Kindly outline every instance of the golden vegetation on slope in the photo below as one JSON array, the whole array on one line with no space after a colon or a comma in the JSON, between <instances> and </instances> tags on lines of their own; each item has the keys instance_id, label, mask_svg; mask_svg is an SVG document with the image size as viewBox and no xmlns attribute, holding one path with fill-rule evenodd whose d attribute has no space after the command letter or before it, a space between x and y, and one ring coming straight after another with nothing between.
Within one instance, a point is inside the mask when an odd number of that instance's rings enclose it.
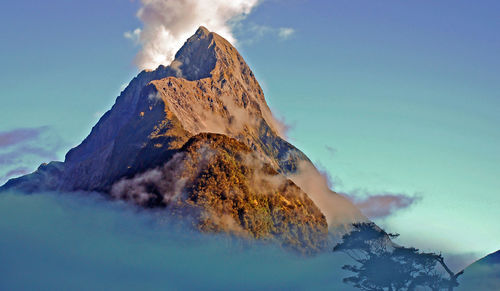
<instances>
[{"instance_id":1,"label":"golden vegetation on slope","mask_svg":"<svg viewBox=\"0 0 500 291\"><path fill-rule=\"evenodd\" d=\"M193 217L196 227L205 232L221 232L268 241L278 241L284 246L305 253L317 252L325 247L328 231L325 217L303 191L292 182L280 174L268 164L264 163L247 146L233 138L217 134L202 133L190 139L181 149L175 159L175 163L170 163L161 169L162 176L157 179L164 182L174 175L173 181L162 186L156 179L145 182L144 178L151 175L147 172L141 177L137 177L128 184L119 186L122 192L115 192L115 196L132 200L143 205L155 206L164 205L175 215ZM142 184L137 197L126 192L137 187L135 183ZM152 190L146 198L142 193L147 189ZM176 187L179 181L183 181L182 187Z\"/></svg>"},{"instance_id":2,"label":"golden vegetation on slope","mask_svg":"<svg viewBox=\"0 0 500 291\"><path fill-rule=\"evenodd\" d=\"M187 203L204 210L200 216L200 229L207 231L222 231L226 232L237 231L245 232L254 238L263 239L279 238L283 245L302 251L316 251L323 247L327 233L327 225L324 216L303 191L290 181L279 174L268 165L259 161L256 156L252 155L247 147L235 140L221 135L202 135L203 139L195 145L189 147L188 152L198 152L196 148L206 146L207 139L211 149L215 150L215 154L207 166L200 174L188 191ZM220 218L232 219L237 223L221 223ZM237 224L237 229L231 229Z\"/></svg>"}]
</instances>

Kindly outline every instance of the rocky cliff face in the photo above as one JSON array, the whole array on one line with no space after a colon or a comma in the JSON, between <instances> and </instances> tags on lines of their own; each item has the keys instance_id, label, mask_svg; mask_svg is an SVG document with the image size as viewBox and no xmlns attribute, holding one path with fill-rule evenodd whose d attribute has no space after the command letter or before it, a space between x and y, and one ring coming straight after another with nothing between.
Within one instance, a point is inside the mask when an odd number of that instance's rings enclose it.
<instances>
[{"instance_id":1,"label":"rocky cliff face","mask_svg":"<svg viewBox=\"0 0 500 291\"><path fill-rule=\"evenodd\" d=\"M41 166L35 173L9 181L2 188L33 192L45 190L76 191L99 191L149 207L167 207L173 213L195 215L200 229L207 231L226 231L257 238L276 239L301 250L319 250L324 246L327 230L325 218L304 192L286 177L296 173L299 163L310 163L306 156L280 136L280 125L274 119L264 97L262 90L252 72L236 49L222 37L202 27L181 47L170 67L160 66L155 71L142 71L118 97L115 104L99 121L85 140L67 153L64 163L56 162ZM343 204L357 218L363 217L351 203Z\"/></svg>"}]
</instances>

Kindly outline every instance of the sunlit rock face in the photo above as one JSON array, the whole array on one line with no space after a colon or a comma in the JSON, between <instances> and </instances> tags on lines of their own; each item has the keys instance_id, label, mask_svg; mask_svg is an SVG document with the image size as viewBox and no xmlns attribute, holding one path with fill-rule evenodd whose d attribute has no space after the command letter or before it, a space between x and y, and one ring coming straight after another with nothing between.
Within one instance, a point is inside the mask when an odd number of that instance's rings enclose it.
<instances>
[{"instance_id":1,"label":"sunlit rock face","mask_svg":"<svg viewBox=\"0 0 500 291\"><path fill-rule=\"evenodd\" d=\"M185 43L169 66L160 66L154 71L142 71L119 96L111 109L102 116L89 135L81 144L68 152L64 162L54 162L40 167L35 173L9 181L1 188L32 192L47 190L74 191L97 191L132 201L146 207L165 207L172 213L197 217L197 227L204 231L229 232L243 236L281 241L285 245L304 252L314 252L324 248L328 227L320 205L315 205L311 197L286 177L296 176L300 164L306 163L314 167L303 153L283 139L283 128L273 117L264 97L263 92L253 73L236 49L228 41L201 26ZM360 212L344 198L331 191L343 201L339 219L344 224L364 219ZM162 179L151 180L147 173Z\"/></svg>"}]
</instances>

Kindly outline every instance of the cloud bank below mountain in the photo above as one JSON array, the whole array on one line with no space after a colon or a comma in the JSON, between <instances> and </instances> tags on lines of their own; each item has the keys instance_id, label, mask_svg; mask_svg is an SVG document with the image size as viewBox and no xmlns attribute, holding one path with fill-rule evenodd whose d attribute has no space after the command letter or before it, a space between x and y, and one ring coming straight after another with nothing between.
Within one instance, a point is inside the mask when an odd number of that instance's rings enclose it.
<instances>
[{"instance_id":1,"label":"cloud bank below mountain","mask_svg":"<svg viewBox=\"0 0 500 291\"><path fill-rule=\"evenodd\" d=\"M0 290L56 289L75 290L106 289L134 290L141 289L151 290L160 289L248 289L315 289L352 290L341 281L348 273L340 268L348 259L342 255L329 252L313 257L304 258L270 245L265 245L223 236L213 236L191 231L184 227L177 227L169 222L161 212L143 211L125 203L108 201L98 195L83 195L76 193L25 195L17 193L4 193L0 198L0 212L3 218L0 222L0 252L4 261L12 263L0 265L1 274ZM24 279L20 279L19 274L23 274Z\"/></svg>"}]
</instances>

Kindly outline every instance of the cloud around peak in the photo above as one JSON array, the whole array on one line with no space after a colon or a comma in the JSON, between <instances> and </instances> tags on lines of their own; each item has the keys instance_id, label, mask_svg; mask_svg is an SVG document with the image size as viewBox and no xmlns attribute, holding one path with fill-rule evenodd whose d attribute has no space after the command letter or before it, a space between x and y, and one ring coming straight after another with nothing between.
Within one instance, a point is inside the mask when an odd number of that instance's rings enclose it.
<instances>
[{"instance_id":1,"label":"cloud around peak","mask_svg":"<svg viewBox=\"0 0 500 291\"><path fill-rule=\"evenodd\" d=\"M141 49L136 57L135 62L139 69L154 69L161 65L169 65L174 58L176 52L182 45L196 30L199 26L203 26L227 39L231 43L238 44L233 32L247 36L242 43L251 43L266 35L271 35L279 40L286 40L292 38L296 31L290 27L271 27L266 25L248 24L243 25L242 21L260 4L262 0L179 0L141 0L141 6L136 15L144 26L124 33L124 37L132 41L135 45L139 45Z\"/></svg>"},{"instance_id":2,"label":"cloud around peak","mask_svg":"<svg viewBox=\"0 0 500 291\"><path fill-rule=\"evenodd\" d=\"M126 37L143 46L136 58L136 63L140 69L153 69L161 64L168 65L173 59L176 52L190 35L200 26L205 26L210 30L216 32L231 42L235 42L231 27L233 23L243 20L258 4L259 0L234 0L230 1L220 0L203 1L193 0L141 0L142 6L137 13L137 17L143 22L143 28L124 33Z\"/></svg>"}]
</instances>

